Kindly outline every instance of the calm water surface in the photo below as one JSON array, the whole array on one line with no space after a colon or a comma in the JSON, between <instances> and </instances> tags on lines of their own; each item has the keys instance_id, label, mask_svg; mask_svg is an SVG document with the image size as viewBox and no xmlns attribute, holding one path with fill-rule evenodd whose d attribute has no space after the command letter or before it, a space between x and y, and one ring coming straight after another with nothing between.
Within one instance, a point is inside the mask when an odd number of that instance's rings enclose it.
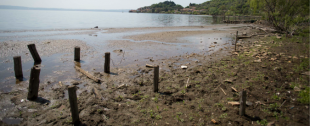
<instances>
[{"instance_id":1,"label":"calm water surface","mask_svg":"<svg viewBox=\"0 0 310 126\"><path fill-rule=\"evenodd\" d=\"M90 28L95 26L99 26L101 28L108 28L131 27L153 27L176 26L190 26L209 25L213 23L212 16L189 15L173 14L151 14L145 13L109 12L87 11L62 11L40 10L20 10L0 9L0 30L21 30L44 29L67 29L86 28Z\"/></svg>"}]
</instances>

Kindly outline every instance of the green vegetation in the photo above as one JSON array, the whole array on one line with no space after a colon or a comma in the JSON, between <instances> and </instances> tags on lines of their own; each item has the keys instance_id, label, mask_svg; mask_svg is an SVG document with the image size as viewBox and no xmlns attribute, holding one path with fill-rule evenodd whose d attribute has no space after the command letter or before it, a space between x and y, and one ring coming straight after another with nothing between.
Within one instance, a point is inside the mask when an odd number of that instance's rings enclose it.
<instances>
[{"instance_id":1,"label":"green vegetation","mask_svg":"<svg viewBox=\"0 0 310 126\"><path fill-rule=\"evenodd\" d=\"M264 119L260 121L258 119L257 123L261 125L266 126L268 122L266 121L268 120Z\"/></svg>"},{"instance_id":2,"label":"green vegetation","mask_svg":"<svg viewBox=\"0 0 310 126\"><path fill-rule=\"evenodd\" d=\"M306 87L304 91L303 89L299 94L299 97L302 97L297 100L304 104L309 104L310 100L309 102L309 94L310 96L309 90L310 88L308 87Z\"/></svg>"},{"instance_id":3,"label":"green vegetation","mask_svg":"<svg viewBox=\"0 0 310 126\"><path fill-rule=\"evenodd\" d=\"M176 4L172 1L163 1L165 2L156 3L158 4L153 4L150 6L146 6L138 9L137 11L140 12L138 11L149 13L173 13L171 12L175 10L179 11L184 8L180 5Z\"/></svg>"},{"instance_id":4,"label":"green vegetation","mask_svg":"<svg viewBox=\"0 0 310 126\"><path fill-rule=\"evenodd\" d=\"M218 118L226 118L227 117L227 113L225 113L219 116L221 117Z\"/></svg>"}]
</instances>

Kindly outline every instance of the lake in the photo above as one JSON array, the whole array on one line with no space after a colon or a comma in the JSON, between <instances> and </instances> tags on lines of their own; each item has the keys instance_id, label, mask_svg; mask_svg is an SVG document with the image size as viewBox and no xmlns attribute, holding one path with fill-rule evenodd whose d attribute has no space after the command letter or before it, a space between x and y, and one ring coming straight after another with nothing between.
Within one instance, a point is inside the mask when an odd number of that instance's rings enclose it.
<instances>
[{"instance_id":1,"label":"lake","mask_svg":"<svg viewBox=\"0 0 310 126\"><path fill-rule=\"evenodd\" d=\"M99 26L99 28L118 28L141 27L154 27L177 26L190 26L211 25L213 22L212 16L204 15L193 15L171 14L155 14L145 13L111 12L89 11L69 11L35 10L22 10L4 9L0 9L0 31L21 30L26 30L49 29L69 29L90 28L95 26Z\"/></svg>"}]
</instances>

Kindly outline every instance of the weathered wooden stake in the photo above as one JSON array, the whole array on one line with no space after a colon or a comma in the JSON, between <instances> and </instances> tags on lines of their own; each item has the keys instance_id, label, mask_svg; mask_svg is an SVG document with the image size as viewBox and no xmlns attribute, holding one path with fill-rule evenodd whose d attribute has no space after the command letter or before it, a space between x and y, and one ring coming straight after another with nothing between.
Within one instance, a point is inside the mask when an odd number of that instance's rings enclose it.
<instances>
[{"instance_id":1,"label":"weathered wooden stake","mask_svg":"<svg viewBox=\"0 0 310 126\"><path fill-rule=\"evenodd\" d=\"M236 31L236 35L235 44L235 50L236 52L236 48L238 39L238 31Z\"/></svg>"},{"instance_id":2,"label":"weathered wooden stake","mask_svg":"<svg viewBox=\"0 0 310 126\"><path fill-rule=\"evenodd\" d=\"M38 96L39 87L40 79L39 81L40 70L39 66L35 66L31 68L31 70L29 82L28 96L27 99L30 100L35 100Z\"/></svg>"},{"instance_id":3,"label":"weathered wooden stake","mask_svg":"<svg viewBox=\"0 0 310 126\"><path fill-rule=\"evenodd\" d=\"M75 61L79 62L80 60L80 47L76 46L74 52L74 61Z\"/></svg>"},{"instance_id":4,"label":"weathered wooden stake","mask_svg":"<svg viewBox=\"0 0 310 126\"><path fill-rule=\"evenodd\" d=\"M240 97L241 95L240 100L240 102L239 115L244 116L245 114L246 100L246 91L244 90L240 92Z\"/></svg>"},{"instance_id":5,"label":"weathered wooden stake","mask_svg":"<svg viewBox=\"0 0 310 126\"><path fill-rule=\"evenodd\" d=\"M105 74L106 73L110 73L110 52L106 52L105 54L105 58L104 69Z\"/></svg>"},{"instance_id":6,"label":"weathered wooden stake","mask_svg":"<svg viewBox=\"0 0 310 126\"><path fill-rule=\"evenodd\" d=\"M159 66L157 65L158 66L154 66L154 92L158 92L158 88L159 74Z\"/></svg>"},{"instance_id":7,"label":"weathered wooden stake","mask_svg":"<svg viewBox=\"0 0 310 126\"><path fill-rule=\"evenodd\" d=\"M71 111L72 119L72 123L75 124L75 125L80 123L79 116L78 106L77 102L76 87L74 86L69 86L68 89L69 100Z\"/></svg>"},{"instance_id":8,"label":"weathered wooden stake","mask_svg":"<svg viewBox=\"0 0 310 126\"><path fill-rule=\"evenodd\" d=\"M15 56L14 58L13 56L14 63L14 67L15 75L16 79L18 79L22 81L23 79L22 64L21 60L21 56Z\"/></svg>"},{"instance_id":9,"label":"weathered wooden stake","mask_svg":"<svg viewBox=\"0 0 310 126\"><path fill-rule=\"evenodd\" d=\"M30 52L33 58L35 63L39 63L38 64L42 62L42 61L36 49L36 48L35 44L31 44L27 45Z\"/></svg>"}]
</instances>

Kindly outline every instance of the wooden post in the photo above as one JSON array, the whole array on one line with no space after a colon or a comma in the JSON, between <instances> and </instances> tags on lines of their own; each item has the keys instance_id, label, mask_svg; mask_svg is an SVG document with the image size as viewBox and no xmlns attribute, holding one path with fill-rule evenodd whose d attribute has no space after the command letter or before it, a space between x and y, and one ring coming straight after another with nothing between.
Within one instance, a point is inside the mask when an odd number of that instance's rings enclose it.
<instances>
[{"instance_id":1,"label":"wooden post","mask_svg":"<svg viewBox=\"0 0 310 126\"><path fill-rule=\"evenodd\" d=\"M31 44L27 45L30 52L33 58L35 63L39 63L38 64L42 62L42 61L36 49L36 48L35 44Z\"/></svg>"},{"instance_id":2,"label":"wooden post","mask_svg":"<svg viewBox=\"0 0 310 126\"><path fill-rule=\"evenodd\" d=\"M105 58L104 69L105 74L106 73L110 73L110 52L106 52L105 54Z\"/></svg>"},{"instance_id":3,"label":"wooden post","mask_svg":"<svg viewBox=\"0 0 310 126\"><path fill-rule=\"evenodd\" d=\"M17 80L18 78L21 82L23 79L22 64L21 60L21 56L16 56L14 57L13 58L14 62L14 66L15 76Z\"/></svg>"},{"instance_id":4,"label":"wooden post","mask_svg":"<svg viewBox=\"0 0 310 126\"><path fill-rule=\"evenodd\" d=\"M74 52L74 61L75 61L79 62L80 60L80 47L76 46Z\"/></svg>"},{"instance_id":5,"label":"wooden post","mask_svg":"<svg viewBox=\"0 0 310 126\"><path fill-rule=\"evenodd\" d=\"M31 69L30 77L29 82L28 96L27 99L30 100L34 100L38 97L39 85L40 79L39 81L40 70L39 66L33 66Z\"/></svg>"},{"instance_id":6,"label":"wooden post","mask_svg":"<svg viewBox=\"0 0 310 126\"><path fill-rule=\"evenodd\" d=\"M238 39L238 31L236 31L236 35L235 44L235 50L236 52L236 48Z\"/></svg>"},{"instance_id":7,"label":"wooden post","mask_svg":"<svg viewBox=\"0 0 310 126\"><path fill-rule=\"evenodd\" d=\"M154 66L154 92L158 92L158 88L159 74L159 66L157 65L158 66Z\"/></svg>"},{"instance_id":8,"label":"wooden post","mask_svg":"<svg viewBox=\"0 0 310 126\"><path fill-rule=\"evenodd\" d=\"M240 116L244 116L245 114L246 100L246 91L244 90L240 92L240 97L241 95L240 99L240 103L239 114Z\"/></svg>"},{"instance_id":9,"label":"wooden post","mask_svg":"<svg viewBox=\"0 0 310 126\"><path fill-rule=\"evenodd\" d=\"M68 89L69 100L72 119L72 123L75 125L80 123L79 118L79 114L77 101L76 88L75 86L69 86Z\"/></svg>"}]
</instances>

